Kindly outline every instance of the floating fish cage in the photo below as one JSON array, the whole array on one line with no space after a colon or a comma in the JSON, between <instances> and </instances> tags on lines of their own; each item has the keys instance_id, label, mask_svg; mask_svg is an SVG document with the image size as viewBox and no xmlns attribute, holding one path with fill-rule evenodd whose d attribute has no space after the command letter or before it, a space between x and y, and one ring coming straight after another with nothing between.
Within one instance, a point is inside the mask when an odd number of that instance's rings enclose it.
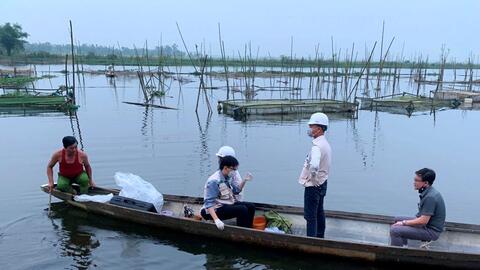
<instances>
[{"instance_id":1,"label":"floating fish cage","mask_svg":"<svg viewBox=\"0 0 480 270\"><path fill-rule=\"evenodd\" d=\"M250 116L283 115L300 115L311 114L316 112L333 113L351 113L353 116L357 111L358 107L358 103L354 102L347 102L335 100L319 99L297 99L293 100L289 99L264 99L260 100L231 100L219 101L218 106L218 112L231 116L235 119L245 119Z\"/></svg>"},{"instance_id":2,"label":"floating fish cage","mask_svg":"<svg viewBox=\"0 0 480 270\"><path fill-rule=\"evenodd\" d=\"M360 102L360 110L371 110L402 114L411 115L415 112L426 111L444 108L456 108L462 103L457 99L440 99L422 96L419 96L408 93L403 93L399 94L375 98L364 98L366 97L357 98Z\"/></svg>"},{"instance_id":3,"label":"floating fish cage","mask_svg":"<svg viewBox=\"0 0 480 270\"><path fill-rule=\"evenodd\" d=\"M434 97L435 99L448 100L459 100L463 101L466 99L471 99L473 103L474 102L480 102L480 92L471 91L453 90L442 90L434 92Z\"/></svg>"},{"instance_id":4,"label":"floating fish cage","mask_svg":"<svg viewBox=\"0 0 480 270\"><path fill-rule=\"evenodd\" d=\"M49 94L28 92L15 91L13 92L0 95L0 108L10 107L23 108L49 109L66 110L76 109L76 106L72 104L71 100L67 96L57 93Z\"/></svg>"}]
</instances>

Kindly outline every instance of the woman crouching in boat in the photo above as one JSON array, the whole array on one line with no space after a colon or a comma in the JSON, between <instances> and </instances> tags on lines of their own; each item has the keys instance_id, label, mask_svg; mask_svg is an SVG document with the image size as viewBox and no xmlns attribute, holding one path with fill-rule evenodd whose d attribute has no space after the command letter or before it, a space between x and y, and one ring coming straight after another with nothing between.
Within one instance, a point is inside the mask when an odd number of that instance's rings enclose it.
<instances>
[{"instance_id":1,"label":"woman crouching in boat","mask_svg":"<svg viewBox=\"0 0 480 270\"><path fill-rule=\"evenodd\" d=\"M239 164L236 158L229 156L224 156L220 162L219 170L209 177L205 185L204 196L204 204L201 213L202 217L207 220L211 220L213 219L218 229L223 230L224 228L224 224L221 220L236 218L237 226L251 228L255 212L255 206L251 203L242 202L236 201L234 195L239 193L241 190L237 183L231 180L235 174Z\"/></svg>"}]
</instances>

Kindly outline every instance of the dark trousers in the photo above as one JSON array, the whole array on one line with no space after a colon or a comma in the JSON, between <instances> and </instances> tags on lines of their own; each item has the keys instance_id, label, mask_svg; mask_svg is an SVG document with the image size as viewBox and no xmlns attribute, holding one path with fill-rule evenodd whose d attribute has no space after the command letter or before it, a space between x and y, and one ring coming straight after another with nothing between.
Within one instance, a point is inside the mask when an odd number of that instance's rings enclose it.
<instances>
[{"instance_id":1,"label":"dark trousers","mask_svg":"<svg viewBox=\"0 0 480 270\"><path fill-rule=\"evenodd\" d=\"M324 208L323 204L327 189L327 182L324 182L321 186L305 187L304 198L304 217L307 223L307 236L312 237L324 238L325 230L325 215Z\"/></svg>"},{"instance_id":2,"label":"dark trousers","mask_svg":"<svg viewBox=\"0 0 480 270\"><path fill-rule=\"evenodd\" d=\"M216 209L216 214L220 220L224 220L233 218L237 218L237 226L250 228L252 227L255 211L255 207L252 203L242 202L236 202L232 205L224 205ZM207 220L212 220L211 215L204 209L202 209L201 212L202 217Z\"/></svg>"},{"instance_id":3,"label":"dark trousers","mask_svg":"<svg viewBox=\"0 0 480 270\"><path fill-rule=\"evenodd\" d=\"M394 246L406 246L408 243L408 239L426 241L434 241L438 239L441 233L425 226L406 226L392 225L390 229L391 245ZM406 220L411 220L416 218L410 217L395 217L395 222Z\"/></svg>"}]
</instances>

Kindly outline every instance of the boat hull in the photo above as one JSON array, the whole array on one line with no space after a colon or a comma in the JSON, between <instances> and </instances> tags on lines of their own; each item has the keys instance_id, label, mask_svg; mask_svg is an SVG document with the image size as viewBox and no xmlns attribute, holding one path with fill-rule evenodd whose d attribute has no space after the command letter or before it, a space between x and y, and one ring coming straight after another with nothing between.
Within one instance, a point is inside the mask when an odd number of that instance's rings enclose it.
<instances>
[{"instance_id":1,"label":"boat hull","mask_svg":"<svg viewBox=\"0 0 480 270\"><path fill-rule=\"evenodd\" d=\"M456 268L478 269L480 264L480 254L470 253L450 252L424 249L392 247L385 243L353 242L344 240L311 238L302 235L284 234L279 234L234 226L227 222L224 231L218 230L212 222L198 220L176 216L169 216L126 208L106 203L84 202L73 201L71 194L54 190L51 194L71 205L92 213L103 215L122 220L154 227L165 228L183 233L191 234L262 247L304 254L312 254L333 256L378 263L386 263L419 264L423 265ZM333 211L327 211L327 228L336 224L342 228L341 222L352 222L367 229L369 223L378 224L379 228L388 228L391 223L392 217ZM168 195L164 195L165 201L165 208L181 215L184 204L194 205L197 211L202 198ZM270 210L274 210L291 219L292 217L301 218L301 208L296 207L261 204L256 203L257 214ZM453 223L449 225L450 230L473 234L479 239L480 229L477 225L457 225ZM110 191L117 192L116 190L99 189L103 195ZM43 192L48 192L47 187L42 185Z\"/></svg>"}]
</instances>

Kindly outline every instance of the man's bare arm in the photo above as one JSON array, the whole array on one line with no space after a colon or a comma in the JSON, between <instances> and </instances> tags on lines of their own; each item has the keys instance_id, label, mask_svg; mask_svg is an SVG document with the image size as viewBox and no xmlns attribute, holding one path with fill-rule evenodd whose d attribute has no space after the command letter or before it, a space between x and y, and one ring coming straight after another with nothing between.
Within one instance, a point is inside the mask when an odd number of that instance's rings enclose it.
<instances>
[{"instance_id":1,"label":"man's bare arm","mask_svg":"<svg viewBox=\"0 0 480 270\"><path fill-rule=\"evenodd\" d=\"M89 178L89 185L93 187L95 186L95 184L93 180L92 169L88 159L88 157L86 153L83 153L83 163L87 174Z\"/></svg>"},{"instance_id":2,"label":"man's bare arm","mask_svg":"<svg viewBox=\"0 0 480 270\"><path fill-rule=\"evenodd\" d=\"M50 190L52 190L54 185L53 172L53 168L59 160L59 156L58 153L54 153L51 158L47 166L47 170L48 184L49 184Z\"/></svg>"}]
</instances>

